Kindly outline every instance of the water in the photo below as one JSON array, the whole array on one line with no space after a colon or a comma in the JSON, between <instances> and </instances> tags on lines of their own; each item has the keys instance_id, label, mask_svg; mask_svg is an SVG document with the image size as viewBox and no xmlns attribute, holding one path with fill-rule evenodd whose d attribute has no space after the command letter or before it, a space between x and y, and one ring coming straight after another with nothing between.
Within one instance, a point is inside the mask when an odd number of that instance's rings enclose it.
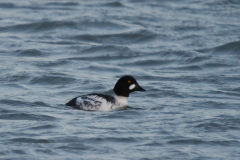
<instances>
[{"instance_id":1,"label":"water","mask_svg":"<svg viewBox=\"0 0 240 160\"><path fill-rule=\"evenodd\" d=\"M132 0L112 1L42 0L44 1L31 0L25 1L9 0L0 2L0 92L0 155L2 159L177 159L239 159L240 155L240 29L240 0L210 0L206 1L196 0L140 1ZM137 92L132 94L129 99L129 106L127 110L104 112L90 112L73 109L63 105L75 96L95 92L113 95L112 89L118 78L127 74L133 75L147 92Z\"/></svg>"}]
</instances>

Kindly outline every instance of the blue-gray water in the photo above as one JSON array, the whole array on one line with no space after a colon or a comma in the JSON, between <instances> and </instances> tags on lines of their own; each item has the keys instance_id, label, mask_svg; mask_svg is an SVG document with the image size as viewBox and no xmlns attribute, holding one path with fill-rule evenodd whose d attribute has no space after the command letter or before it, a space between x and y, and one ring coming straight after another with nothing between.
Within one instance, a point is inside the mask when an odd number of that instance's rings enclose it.
<instances>
[{"instance_id":1,"label":"blue-gray water","mask_svg":"<svg viewBox=\"0 0 240 160\"><path fill-rule=\"evenodd\" d=\"M100 1L54 0L30 0L26 1L10 0L1 0L0 5L0 139L0 158L5 159L150 159L239 159L240 153L240 0L159 0L151 1L129 0L114 1L104 0ZM129 99L129 106L127 110L104 112L91 112L72 109L63 105L69 100L79 95L96 92L114 95L112 89L119 77L127 74L133 75L148 92L134 92Z\"/></svg>"}]
</instances>

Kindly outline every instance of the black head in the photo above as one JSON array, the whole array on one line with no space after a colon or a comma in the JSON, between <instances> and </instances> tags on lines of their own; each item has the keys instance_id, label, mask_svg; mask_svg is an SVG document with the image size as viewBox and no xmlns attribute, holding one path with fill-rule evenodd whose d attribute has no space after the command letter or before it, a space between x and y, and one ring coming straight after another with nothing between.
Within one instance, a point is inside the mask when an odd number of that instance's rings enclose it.
<instances>
[{"instance_id":1,"label":"black head","mask_svg":"<svg viewBox=\"0 0 240 160\"><path fill-rule=\"evenodd\" d=\"M147 91L144 89L139 85L134 77L127 75L128 76L123 76L123 77L119 79L115 85L114 89L114 93L119 96L121 96L128 97L131 92L138 91Z\"/></svg>"}]
</instances>

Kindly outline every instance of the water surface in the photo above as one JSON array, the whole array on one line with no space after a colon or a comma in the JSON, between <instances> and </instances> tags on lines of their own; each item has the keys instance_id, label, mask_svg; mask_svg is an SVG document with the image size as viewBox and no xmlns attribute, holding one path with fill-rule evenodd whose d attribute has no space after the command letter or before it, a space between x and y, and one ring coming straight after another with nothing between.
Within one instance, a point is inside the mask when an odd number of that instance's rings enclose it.
<instances>
[{"instance_id":1,"label":"water surface","mask_svg":"<svg viewBox=\"0 0 240 160\"><path fill-rule=\"evenodd\" d=\"M240 155L240 25L240 2L236 0L216 0L202 1L198 0L142 1L131 0L107 1L45 0L41 1L31 0L25 1L9 0L0 2L0 123L0 158L5 159L239 159ZM96 92L113 95L112 89L119 77L128 74L133 75L147 92L137 92L132 94L129 99L129 106L127 110L104 112L90 112L72 109L64 105L67 101L76 96Z\"/></svg>"}]
</instances>

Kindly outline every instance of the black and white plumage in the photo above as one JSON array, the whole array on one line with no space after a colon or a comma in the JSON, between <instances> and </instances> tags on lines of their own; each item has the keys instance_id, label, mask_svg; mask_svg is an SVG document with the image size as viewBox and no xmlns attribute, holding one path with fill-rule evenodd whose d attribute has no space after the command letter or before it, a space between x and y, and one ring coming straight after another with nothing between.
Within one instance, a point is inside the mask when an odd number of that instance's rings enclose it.
<instances>
[{"instance_id":1,"label":"black and white plumage","mask_svg":"<svg viewBox=\"0 0 240 160\"><path fill-rule=\"evenodd\" d=\"M71 100L67 103L66 104L67 106L71 106L77 109L93 111L99 110L97 111L110 111L110 110L126 108L128 104L128 98L130 93L136 91L145 91L145 89L144 89L139 85L134 77L127 75L129 76L124 76L117 81L113 90L116 95L115 97L108 95L96 93L89 94L76 97Z\"/></svg>"}]
</instances>

